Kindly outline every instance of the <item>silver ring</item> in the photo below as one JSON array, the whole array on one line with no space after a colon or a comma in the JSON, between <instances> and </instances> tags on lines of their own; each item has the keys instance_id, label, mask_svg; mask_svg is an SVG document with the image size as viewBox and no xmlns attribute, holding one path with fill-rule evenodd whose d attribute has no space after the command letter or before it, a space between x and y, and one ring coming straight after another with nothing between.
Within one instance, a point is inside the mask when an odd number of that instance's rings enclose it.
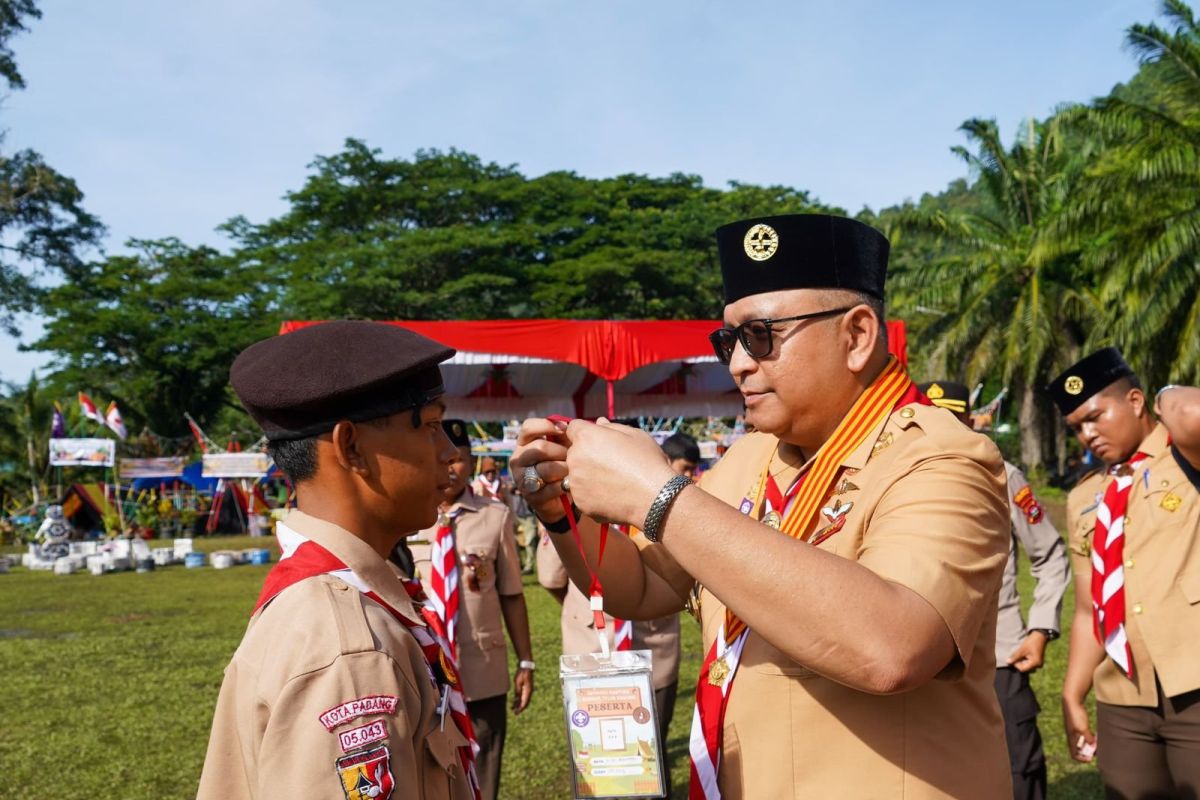
<instances>
[{"instance_id":1,"label":"silver ring","mask_svg":"<svg viewBox=\"0 0 1200 800\"><path fill-rule=\"evenodd\" d=\"M545 482L537 471L535 465L530 465L525 468L522 478L522 489L525 494L533 494L540 490L545 486Z\"/></svg>"},{"instance_id":2,"label":"silver ring","mask_svg":"<svg viewBox=\"0 0 1200 800\"><path fill-rule=\"evenodd\" d=\"M568 476L563 478L561 482L561 488L563 492L570 492L570 477Z\"/></svg>"}]
</instances>

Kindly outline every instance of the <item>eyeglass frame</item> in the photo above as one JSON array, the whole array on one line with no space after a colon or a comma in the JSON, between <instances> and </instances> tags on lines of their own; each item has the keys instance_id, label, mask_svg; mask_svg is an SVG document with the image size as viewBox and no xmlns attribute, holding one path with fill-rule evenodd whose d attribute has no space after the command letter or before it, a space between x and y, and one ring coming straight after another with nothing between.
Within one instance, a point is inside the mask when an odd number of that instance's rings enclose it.
<instances>
[{"instance_id":1,"label":"eyeglass frame","mask_svg":"<svg viewBox=\"0 0 1200 800\"><path fill-rule=\"evenodd\" d=\"M736 344L740 342L747 355L756 360L760 360L770 355L774 351L773 325L788 322L794 322L846 313L857 306L838 308L781 318L760 318L750 319L732 327L724 326L713 331L708 337L718 361L727 366L731 361ZM746 327L754 323L762 323L767 331L767 351L760 355L754 355L747 341ZM725 331L729 331L735 335L735 344L729 350L728 356L724 355L718 339Z\"/></svg>"}]
</instances>

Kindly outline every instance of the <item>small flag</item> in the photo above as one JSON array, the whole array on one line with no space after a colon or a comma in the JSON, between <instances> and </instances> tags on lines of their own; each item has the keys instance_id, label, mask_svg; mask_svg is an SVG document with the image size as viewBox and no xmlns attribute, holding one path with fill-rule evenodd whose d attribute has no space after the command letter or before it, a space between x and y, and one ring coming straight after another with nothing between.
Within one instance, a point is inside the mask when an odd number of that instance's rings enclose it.
<instances>
[{"instance_id":1,"label":"small flag","mask_svg":"<svg viewBox=\"0 0 1200 800\"><path fill-rule=\"evenodd\" d=\"M117 435L120 439L124 440L127 436L127 430L115 401L111 401L108 407L105 417L105 425Z\"/></svg>"},{"instance_id":2,"label":"small flag","mask_svg":"<svg viewBox=\"0 0 1200 800\"><path fill-rule=\"evenodd\" d=\"M80 392L78 398L83 416L100 424L106 424L106 420L98 411L94 403L89 396L84 393Z\"/></svg>"},{"instance_id":3,"label":"small flag","mask_svg":"<svg viewBox=\"0 0 1200 800\"><path fill-rule=\"evenodd\" d=\"M202 453L207 453L208 449L206 436L191 416L185 412L185 417L192 433Z\"/></svg>"},{"instance_id":4,"label":"small flag","mask_svg":"<svg viewBox=\"0 0 1200 800\"><path fill-rule=\"evenodd\" d=\"M51 438L66 438L66 427L65 418L58 402L55 402L52 423Z\"/></svg>"}]
</instances>

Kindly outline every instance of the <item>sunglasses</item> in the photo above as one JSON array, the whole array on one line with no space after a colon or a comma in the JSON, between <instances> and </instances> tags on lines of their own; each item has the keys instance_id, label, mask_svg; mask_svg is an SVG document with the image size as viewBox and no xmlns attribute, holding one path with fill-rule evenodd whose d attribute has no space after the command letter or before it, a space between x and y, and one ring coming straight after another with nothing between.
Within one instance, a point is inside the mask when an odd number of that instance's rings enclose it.
<instances>
[{"instance_id":1,"label":"sunglasses","mask_svg":"<svg viewBox=\"0 0 1200 800\"><path fill-rule=\"evenodd\" d=\"M846 313L854 307L847 307L776 319L766 318L749 320L731 328L724 327L714 331L708 336L717 358L724 366L730 363L736 344L739 340L749 356L757 360L767 357L773 350L773 326L783 323L812 319Z\"/></svg>"}]
</instances>

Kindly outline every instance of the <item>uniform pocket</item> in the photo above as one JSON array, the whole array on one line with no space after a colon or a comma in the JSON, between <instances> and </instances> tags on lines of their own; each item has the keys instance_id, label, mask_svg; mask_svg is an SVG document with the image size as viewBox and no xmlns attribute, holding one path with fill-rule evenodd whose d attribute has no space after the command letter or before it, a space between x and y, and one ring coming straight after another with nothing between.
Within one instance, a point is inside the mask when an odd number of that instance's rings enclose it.
<instances>
[{"instance_id":1,"label":"uniform pocket","mask_svg":"<svg viewBox=\"0 0 1200 800\"><path fill-rule=\"evenodd\" d=\"M447 718L444 728L436 727L425 737L425 767L422 771L422 783L425 797L451 797L450 781L456 776L456 766L460 763L457 748L467 743L451 719Z\"/></svg>"},{"instance_id":2,"label":"uniform pocket","mask_svg":"<svg viewBox=\"0 0 1200 800\"><path fill-rule=\"evenodd\" d=\"M1194 605L1200 602L1200 569L1193 569L1189 574L1185 574L1179 581L1179 585L1183 593L1189 604Z\"/></svg>"}]
</instances>

